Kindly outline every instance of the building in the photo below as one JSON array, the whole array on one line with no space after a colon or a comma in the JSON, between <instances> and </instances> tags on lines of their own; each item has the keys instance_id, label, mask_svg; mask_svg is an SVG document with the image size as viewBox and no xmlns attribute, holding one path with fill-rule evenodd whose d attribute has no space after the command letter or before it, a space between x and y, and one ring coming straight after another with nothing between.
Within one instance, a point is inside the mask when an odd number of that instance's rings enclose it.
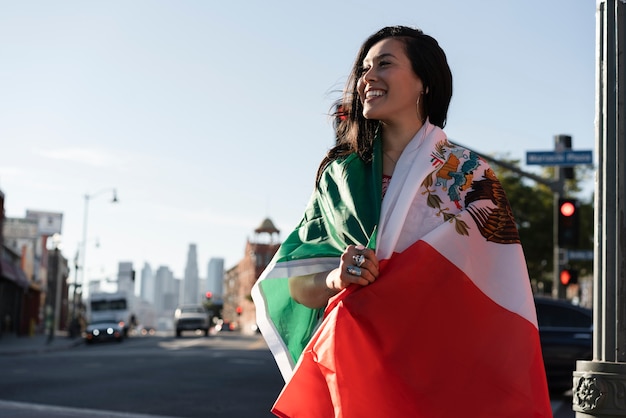
<instances>
[{"instance_id":1,"label":"building","mask_svg":"<svg viewBox=\"0 0 626 418\"><path fill-rule=\"evenodd\" d=\"M22 335L33 334L38 330L43 333L43 309L45 298L40 282L35 281L36 274L35 253L38 241L38 225L36 220L21 218L4 218L4 226L0 228L0 236L3 236L4 249L0 251L0 256L2 260L0 264L0 317L3 322L0 326L0 335L3 329Z\"/></svg>"},{"instance_id":2,"label":"building","mask_svg":"<svg viewBox=\"0 0 626 418\"><path fill-rule=\"evenodd\" d=\"M279 231L270 219L266 218L256 230L254 238L247 241L243 259L237 265L226 272L224 280L224 294L223 317L225 321L235 323L243 333L251 333L256 331L256 313L251 294L251 289L280 247L279 236Z\"/></svg>"},{"instance_id":3,"label":"building","mask_svg":"<svg viewBox=\"0 0 626 418\"><path fill-rule=\"evenodd\" d=\"M4 332L29 335L46 330L44 319L46 318L45 305L59 307L56 324L58 329L65 329L67 325L67 261L58 250L53 251L57 253L51 259L49 246L53 247L51 237L62 232L62 213L27 210L25 218L4 218L4 208L5 196L0 190L0 334ZM49 280L57 280L49 271L52 260L60 266L53 274L62 274L63 285L60 303L52 305Z\"/></svg>"},{"instance_id":4,"label":"building","mask_svg":"<svg viewBox=\"0 0 626 418\"><path fill-rule=\"evenodd\" d=\"M197 257L197 249L196 244L190 244L189 247L187 257L187 261L184 274L183 282L183 286L180 303L181 305L192 304L199 304L201 301L201 294L199 288L199 277Z\"/></svg>"},{"instance_id":5,"label":"building","mask_svg":"<svg viewBox=\"0 0 626 418\"><path fill-rule=\"evenodd\" d=\"M149 303L154 304L155 300L154 298L155 294L154 281L154 277L152 269L150 265L146 262L143 267L141 271L140 279L139 294L140 298Z\"/></svg>"},{"instance_id":6,"label":"building","mask_svg":"<svg viewBox=\"0 0 626 418\"><path fill-rule=\"evenodd\" d=\"M209 260L208 267L206 284L205 293L210 292L215 303L222 303L223 297L223 293L224 285L223 287L224 275L224 258L212 258Z\"/></svg>"},{"instance_id":7,"label":"building","mask_svg":"<svg viewBox=\"0 0 626 418\"><path fill-rule=\"evenodd\" d=\"M176 279L172 271L166 266L160 266L157 270L154 276L154 307L159 329L171 329L174 313L180 297L180 284L181 280Z\"/></svg>"},{"instance_id":8,"label":"building","mask_svg":"<svg viewBox=\"0 0 626 418\"><path fill-rule=\"evenodd\" d=\"M57 248L53 248L48 253L47 288L44 311L45 317L45 330L51 336L55 335L57 330L63 330L67 331L70 323L70 306L68 302L68 296L69 292L68 285L69 270L68 260L63 256L61 251Z\"/></svg>"}]
</instances>

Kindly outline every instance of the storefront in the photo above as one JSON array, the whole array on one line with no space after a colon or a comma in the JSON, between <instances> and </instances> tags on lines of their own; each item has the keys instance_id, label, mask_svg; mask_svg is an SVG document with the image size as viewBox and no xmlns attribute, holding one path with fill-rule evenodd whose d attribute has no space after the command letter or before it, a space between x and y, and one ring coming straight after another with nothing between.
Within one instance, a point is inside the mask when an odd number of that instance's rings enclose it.
<instances>
[{"instance_id":1,"label":"storefront","mask_svg":"<svg viewBox=\"0 0 626 418\"><path fill-rule=\"evenodd\" d=\"M28 324L24 325L24 321L31 322L25 315L25 299L29 292L29 282L24 273L19 267L10 261L5 259L0 259L0 336L6 334L13 334L22 335L28 332Z\"/></svg>"}]
</instances>

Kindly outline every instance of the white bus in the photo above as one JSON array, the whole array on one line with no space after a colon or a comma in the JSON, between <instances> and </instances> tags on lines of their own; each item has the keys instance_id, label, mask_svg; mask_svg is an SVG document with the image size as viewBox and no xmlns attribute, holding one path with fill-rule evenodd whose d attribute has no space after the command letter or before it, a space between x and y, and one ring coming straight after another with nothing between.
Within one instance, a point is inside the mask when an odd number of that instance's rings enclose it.
<instances>
[{"instance_id":1,"label":"white bus","mask_svg":"<svg viewBox=\"0 0 626 418\"><path fill-rule=\"evenodd\" d=\"M133 296L128 297L125 292L117 292L115 293L95 293L89 296L88 310L87 314L89 323L109 320L116 322L123 328L125 337L129 335L129 330L136 325L136 319L133 308L134 307Z\"/></svg>"}]
</instances>

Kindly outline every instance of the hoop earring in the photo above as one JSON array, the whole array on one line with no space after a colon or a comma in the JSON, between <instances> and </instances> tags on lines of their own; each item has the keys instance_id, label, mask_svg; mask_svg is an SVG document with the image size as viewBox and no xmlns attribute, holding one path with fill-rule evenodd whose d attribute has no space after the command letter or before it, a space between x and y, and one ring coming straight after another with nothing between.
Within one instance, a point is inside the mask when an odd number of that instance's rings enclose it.
<instances>
[{"instance_id":1,"label":"hoop earring","mask_svg":"<svg viewBox=\"0 0 626 418\"><path fill-rule=\"evenodd\" d=\"M420 110L419 103L420 105L420 99L423 93L420 93L420 94L417 99L416 104L416 113L418 120L420 120L423 124L424 122L424 120L421 115Z\"/></svg>"}]
</instances>

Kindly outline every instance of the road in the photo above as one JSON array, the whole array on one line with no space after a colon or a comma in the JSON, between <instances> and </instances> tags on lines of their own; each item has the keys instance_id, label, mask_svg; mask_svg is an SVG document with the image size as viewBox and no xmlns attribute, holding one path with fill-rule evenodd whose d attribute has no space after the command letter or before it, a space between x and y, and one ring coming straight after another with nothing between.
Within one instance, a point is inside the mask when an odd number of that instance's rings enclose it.
<instances>
[{"instance_id":1,"label":"road","mask_svg":"<svg viewBox=\"0 0 626 418\"><path fill-rule=\"evenodd\" d=\"M246 336L233 332L225 332L206 337L189 333L180 338L168 335L129 338L121 343L84 344L68 349L43 353L35 352L0 357L0 415L15 418L44 417L48 418L91 417L95 418L202 417L228 418L275 417L269 411L284 383L268 349L259 335ZM572 418L576 415L571 411L571 396L553 398L554 418Z\"/></svg>"},{"instance_id":2,"label":"road","mask_svg":"<svg viewBox=\"0 0 626 418\"><path fill-rule=\"evenodd\" d=\"M237 333L222 333L208 337L189 334L177 339L172 336L158 336L129 338L121 343L116 342L77 346L68 350L45 353L0 357L0 400L80 409L86 411L84 416L95 415L94 410L174 417L227 417L231 418L274 417L269 411L284 383L269 351L259 336L243 336ZM81 416L68 414L52 416ZM50 415L56 410L51 407Z\"/></svg>"}]
</instances>

